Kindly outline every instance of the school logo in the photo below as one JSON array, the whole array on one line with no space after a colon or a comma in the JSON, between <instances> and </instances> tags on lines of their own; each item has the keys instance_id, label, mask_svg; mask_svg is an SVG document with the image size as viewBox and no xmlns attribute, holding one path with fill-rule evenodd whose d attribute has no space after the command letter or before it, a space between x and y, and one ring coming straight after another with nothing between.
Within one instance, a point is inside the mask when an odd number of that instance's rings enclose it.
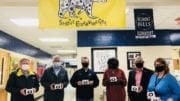
<instances>
[{"instance_id":1,"label":"school logo","mask_svg":"<svg viewBox=\"0 0 180 101\"><path fill-rule=\"evenodd\" d=\"M84 12L84 14L85 12L87 16L92 19L96 18L98 17L93 16L92 12L93 6L93 0L59 0L59 10L58 14L60 18L65 18L64 15L65 17L65 13L69 13L69 16L73 18L78 17L76 14L76 10L79 10L77 14L79 15Z\"/></svg>"}]
</instances>

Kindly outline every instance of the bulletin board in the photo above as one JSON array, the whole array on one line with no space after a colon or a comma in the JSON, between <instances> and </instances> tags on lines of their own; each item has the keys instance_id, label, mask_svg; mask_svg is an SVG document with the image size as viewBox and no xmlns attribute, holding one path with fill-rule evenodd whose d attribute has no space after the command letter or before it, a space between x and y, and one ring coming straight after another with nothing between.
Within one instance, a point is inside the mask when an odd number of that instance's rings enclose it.
<instances>
[{"instance_id":1,"label":"bulletin board","mask_svg":"<svg viewBox=\"0 0 180 101\"><path fill-rule=\"evenodd\" d=\"M92 58L91 56L92 62L92 70L93 68L94 72L99 73L103 73L107 68L107 62L109 58L111 58L116 57L117 59L117 48L92 48L91 50Z\"/></svg>"}]
</instances>

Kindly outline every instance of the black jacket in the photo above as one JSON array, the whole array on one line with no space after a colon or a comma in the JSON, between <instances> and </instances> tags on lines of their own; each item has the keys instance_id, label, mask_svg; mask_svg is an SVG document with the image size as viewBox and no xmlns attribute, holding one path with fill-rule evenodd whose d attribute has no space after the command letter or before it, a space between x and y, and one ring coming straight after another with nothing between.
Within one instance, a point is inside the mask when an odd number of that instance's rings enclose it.
<instances>
[{"instance_id":1,"label":"black jacket","mask_svg":"<svg viewBox=\"0 0 180 101\"><path fill-rule=\"evenodd\" d=\"M51 67L46 70L45 71L41 79L41 83L42 85L45 89L44 97L44 101L63 101L64 95L64 89L60 90L56 90L52 91L50 88L50 85L54 83L55 84L63 83L64 84L64 88L67 87L69 80L68 81L68 76L67 71L63 68L62 67L58 74L58 76L55 75L53 67Z\"/></svg>"},{"instance_id":2,"label":"black jacket","mask_svg":"<svg viewBox=\"0 0 180 101\"><path fill-rule=\"evenodd\" d=\"M22 73L20 69L19 69L16 71L11 73L7 82L6 89L7 91L11 93L11 101L34 101L34 97L35 96L31 95L24 96L20 94L20 90L25 88L29 89L34 88L36 88L37 92L39 88L39 83L36 75L34 75L36 74L32 72L28 77L25 77Z\"/></svg>"},{"instance_id":3,"label":"black jacket","mask_svg":"<svg viewBox=\"0 0 180 101\"><path fill-rule=\"evenodd\" d=\"M97 73L95 73L92 71L88 69L88 70L86 73L84 69L79 69L81 70L76 71L73 75L70 81L71 85L76 88L77 88L76 91L76 98L86 99L90 99L93 98L94 94L93 96L94 88L97 87L99 84L99 80L96 74ZM79 81L87 79L85 80L90 80L94 81L93 85L78 86L77 83Z\"/></svg>"},{"instance_id":4,"label":"black jacket","mask_svg":"<svg viewBox=\"0 0 180 101\"><path fill-rule=\"evenodd\" d=\"M128 83L128 94L130 101L148 101L147 98L146 94L147 96L147 88L150 78L153 73L154 72L148 69L144 68L143 67L142 80L141 78L141 83L140 83L143 88L143 91L140 93L132 92L131 90L131 86L135 86L136 85L135 76L136 71L134 70L133 70L129 72Z\"/></svg>"}]
</instances>

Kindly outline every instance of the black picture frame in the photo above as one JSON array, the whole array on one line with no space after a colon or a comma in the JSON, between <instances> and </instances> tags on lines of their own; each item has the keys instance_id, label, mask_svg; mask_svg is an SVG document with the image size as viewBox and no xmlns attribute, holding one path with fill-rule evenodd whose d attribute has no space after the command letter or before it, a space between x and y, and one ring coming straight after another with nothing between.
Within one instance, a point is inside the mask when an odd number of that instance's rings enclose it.
<instances>
[{"instance_id":1,"label":"black picture frame","mask_svg":"<svg viewBox=\"0 0 180 101\"><path fill-rule=\"evenodd\" d=\"M128 70L134 69L135 67L135 62L134 64L135 59L137 56L141 56L141 52L137 51L133 51L135 52L127 52L127 66Z\"/></svg>"},{"instance_id":2,"label":"black picture frame","mask_svg":"<svg viewBox=\"0 0 180 101\"><path fill-rule=\"evenodd\" d=\"M97 73L104 73L104 72L107 68L107 61L108 59L113 57L117 58L117 48L91 48L91 54L92 66L92 70Z\"/></svg>"}]
</instances>

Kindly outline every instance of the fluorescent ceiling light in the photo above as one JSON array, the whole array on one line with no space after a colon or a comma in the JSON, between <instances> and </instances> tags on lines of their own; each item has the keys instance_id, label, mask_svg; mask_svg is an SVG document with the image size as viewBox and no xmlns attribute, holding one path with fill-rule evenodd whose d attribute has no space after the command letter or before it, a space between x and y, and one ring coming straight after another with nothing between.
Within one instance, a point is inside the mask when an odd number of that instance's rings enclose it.
<instances>
[{"instance_id":1,"label":"fluorescent ceiling light","mask_svg":"<svg viewBox=\"0 0 180 101\"><path fill-rule=\"evenodd\" d=\"M57 52L61 54L66 53L76 53L76 51L74 50L57 50Z\"/></svg>"},{"instance_id":2,"label":"fluorescent ceiling light","mask_svg":"<svg viewBox=\"0 0 180 101\"><path fill-rule=\"evenodd\" d=\"M38 26L39 22L38 24L38 19L34 18L14 18L9 20L11 21L17 25L20 26Z\"/></svg>"},{"instance_id":3,"label":"fluorescent ceiling light","mask_svg":"<svg viewBox=\"0 0 180 101\"><path fill-rule=\"evenodd\" d=\"M69 42L69 39L65 38L40 38L39 40L43 42Z\"/></svg>"}]
</instances>

